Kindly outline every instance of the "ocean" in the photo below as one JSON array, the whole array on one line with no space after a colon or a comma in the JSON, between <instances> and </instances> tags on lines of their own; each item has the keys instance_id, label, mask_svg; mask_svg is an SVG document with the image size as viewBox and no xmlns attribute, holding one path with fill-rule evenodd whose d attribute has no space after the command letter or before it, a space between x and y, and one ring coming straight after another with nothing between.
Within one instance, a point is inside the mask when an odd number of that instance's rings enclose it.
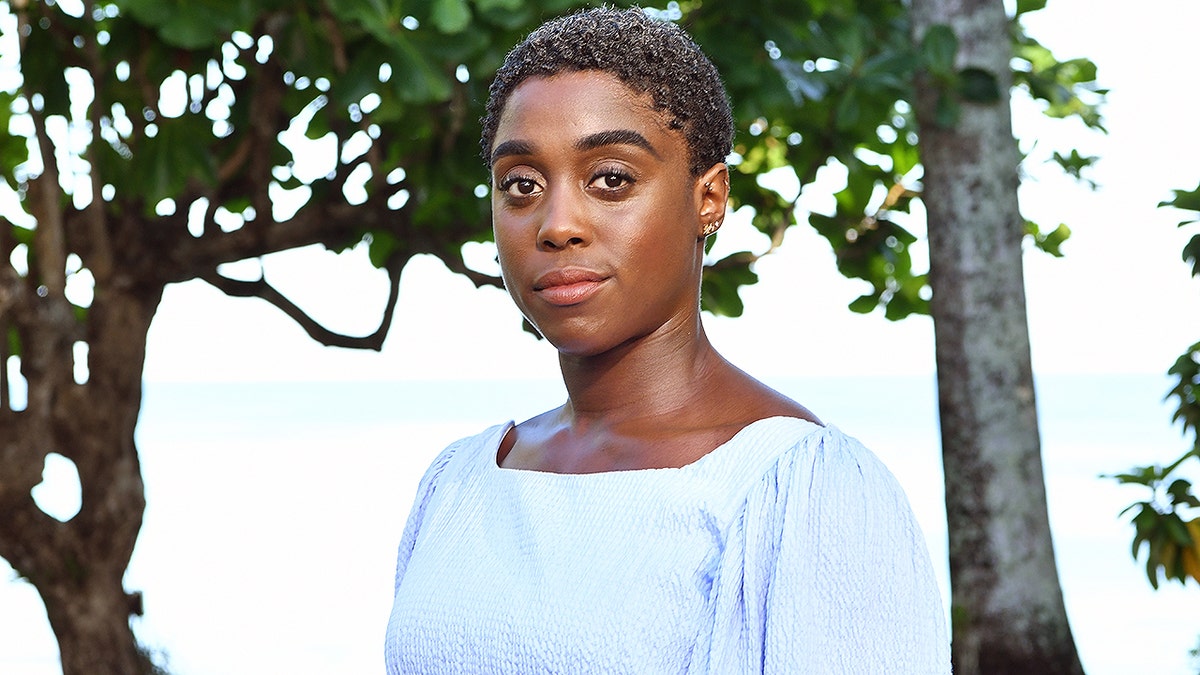
<instances>
[{"instance_id":1,"label":"ocean","mask_svg":"<svg viewBox=\"0 0 1200 675\"><path fill-rule=\"evenodd\" d=\"M138 433L148 503L142 534L126 579L127 588L144 592L146 616L135 621L136 634L179 675L381 673L382 642L390 601L396 545L420 475L433 456L454 439L510 419L524 419L563 402L561 382L547 381L492 381L255 383L148 383ZM1154 375L1047 375L1038 378L1038 396L1049 504L1061 581L1077 645L1089 675L1196 674L1187 652L1200 640L1196 587L1173 584L1154 592L1128 550L1133 530L1117 512L1144 494L1099 475L1177 457L1186 443L1169 419L1166 377ZM923 527L945 593L948 588L942 479L933 377L891 376L791 379L768 382L873 449L900 480ZM0 562L0 673L7 675L59 674L56 647L36 592ZM48 483L39 495L48 509L71 510L78 491Z\"/></svg>"}]
</instances>

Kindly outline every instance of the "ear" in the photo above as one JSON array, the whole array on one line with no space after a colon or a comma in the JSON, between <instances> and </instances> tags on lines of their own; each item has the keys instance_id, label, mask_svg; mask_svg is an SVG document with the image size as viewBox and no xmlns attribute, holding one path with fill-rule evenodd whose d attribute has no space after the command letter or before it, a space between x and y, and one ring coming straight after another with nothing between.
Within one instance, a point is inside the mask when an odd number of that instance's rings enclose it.
<instances>
[{"instance_id":1,"label":"ear","mask_svg":"<svg viewBox=\"0 0 1200 675\"><path fill-rule=\"evenodd\" d=\"M697 234L698 239L703 239L717 231L720 227L725 217L729 192L729 172L725 163L716 163L697 179L694 186L698 207L698 218L700 229Z\"/></svg>"}]
</instances>

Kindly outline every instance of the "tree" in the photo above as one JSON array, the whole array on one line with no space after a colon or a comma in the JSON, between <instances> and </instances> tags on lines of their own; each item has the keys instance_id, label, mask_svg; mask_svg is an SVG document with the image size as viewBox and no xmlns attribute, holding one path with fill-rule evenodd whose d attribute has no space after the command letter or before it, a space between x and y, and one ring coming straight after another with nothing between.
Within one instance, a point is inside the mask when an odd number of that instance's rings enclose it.
<instances>
[{"instance_id":1,"label":"tree","mask_svg":"<svg viewBox=\"0 0 1200 675\"><path fill-rule=\"evenodd\" d=\"M20 85L1 95L0 172L18 203L0 227L0 407L0 553L39 590L60 645L64 673L134 673L150 668L134 642L128 616L139 613L139 597L121 582L141 523L144 498L133 433L139 409L146 333L167 284L200 278L231 295L261 297L297 321L313 338L327 345L378 349L391 325L400 272L413 255L432 254L479 285L500 283L464 264L461 246L490 237L486 178L477 157L478 121L488 82L508 46L541 20L577 4L569 0L430 0L264 1L210 0L193 3L139 0L84 6L76 1L12 0L4 5L19 51ZM778 246L796 218L794 202L754 180L769 171L791 172L805 185L830 161L850 172L833 214L813 214L809 220L834 248L839 270L872 286L851 308L899 318L928 309L926 276L913 270L908 249L917 239L900 224L919 188L917 142L911 104L917 68L939 74L938 42L915 49L904 4L885 0L759 1L726 6L672 3L657 14L684 22L726 75L739 131L733 205L754 209L753 223L769 240L765 252L744 251L709 264L702 299L711 312L739 314L738 286L754 282L753 262ZM392 281L377 332L363 337L339 335L323 327L264 279L227 276L222 265L314 243L336 250L363 244ZM1011 24L1021 49L1016 78L1054 116L1095 114L1077 95L1095 76L1078 62L1060 63ZM29 495L50 452L75 462L84 494L80 513L63 523L41 513ZM1031 229L1037 243L1051 251L1066 232Z\"/></svg>"},{"instance_id":2,"label":"tree","mask_svg":"<svg viewBox=\"0 0 1200 675\"><path fill-rule=\"evenodd\" d=\"M913 0L914 34L932 55L916 94L924 174L923 200L927 208L943 461L945 474L952 593L953 657L957 673L1082 673L1058 582L1046 504L1026 315L1022 261L1023 222L1017 202L1019 156L1012 131L1007 92L1011 87L1012 42L1006 32L1009 23L1000 0Z\"/></svg>"},{"instance_id":3,"label":"tree","mask_svg":"<svg viewBox=\"0 0 1200 675\"><path fill-rule=\"evenodd\" d=\"M129 616L140 612L138 595L125 592L121 582L142 520L144 497L133 433L138 414L146 334L166 284L201 277L231 295L259 296L278 307L324 344L378 349L391 322L400 270L413 254L432 253L461 268L458 245L487 235L486 203L471 193L481 174L464 139L479 136L469 102L481 99L483 84L455 72L494 69L501 55L494 46L516 40L515 27L532 20L529 8L513 17L514 2L476 3L481 30L464 34L466 3L439 2L410 18L395 5L371 2L238 2L168 3L146 0L88 6L23 0L9 4L19 45L22 83L4 97L3 173L25 211L0 231L5 266L0 271L0 362L18 358L27 400L10 398L10 381L0 379L0 462L5 468L0 490L0 553L38 589L59 642L64 673L135 673L149 669L130 632ZM220 265L304 245L349 246L369 238L373 261L388 271L393 286L377 332L364 338L336 335L316 323L264 280L223 277ZM66 523L38 511L29 494L52 451L75 462L82 487L82 510ZM298 176L289 127L332 144L316 176Z\"/></svg>"}]
</instances>

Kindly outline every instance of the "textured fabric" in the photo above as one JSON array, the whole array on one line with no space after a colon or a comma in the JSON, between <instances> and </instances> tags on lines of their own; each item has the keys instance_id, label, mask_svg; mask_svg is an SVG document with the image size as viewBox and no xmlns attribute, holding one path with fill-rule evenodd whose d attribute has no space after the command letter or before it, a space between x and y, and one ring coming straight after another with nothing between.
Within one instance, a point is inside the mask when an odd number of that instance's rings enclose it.
<instances>
[{"instance_id":1,"label":"textured fabric","mask_svg":"<svg viewBox=\"0 0 1200 675\"><path fill-rule=\"evenodd\" d=\"M422 480L399 548L394 604L386 633L387 673L890 673L949 673L949 646L942 605L922 536L899 485L873 454L837 429L779 416L750 424L727 443L686 467L586 474L558 474L497 467L496 452L509 424L451 444L435 461Z\"/></svg>"}]
</instances>

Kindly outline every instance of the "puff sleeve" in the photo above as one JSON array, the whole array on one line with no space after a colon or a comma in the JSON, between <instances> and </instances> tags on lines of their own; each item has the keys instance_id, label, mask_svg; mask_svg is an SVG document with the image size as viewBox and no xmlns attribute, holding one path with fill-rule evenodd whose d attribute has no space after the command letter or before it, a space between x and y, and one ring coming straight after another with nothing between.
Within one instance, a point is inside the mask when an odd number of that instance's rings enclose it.
<instances>
[{"instance_id":1,"label":"puff sleeve","mask_svg":"<svg viewBox=\"0 0 1200 675\"><path fill-rule=\"evenodd\" d=\"M402 534L398 552L394 586L394 594L398 591L416 542L427 507L436 490L438 480L457 450L469 439L463 439L452 444L441 452L422 476Z\"/></svg>"},{"instance_id":2,"label":"puff sleeve","mask_svg":"<svg viewBox=\"0 0 1200 675\"><path fill-rule=\"evenodd\" d=\"M762 660L764 673L866 673L929 674L950 672L949 643L941 598L923 537L900 486L880 461L857 441L830 427L805 439L797 451L781 456L773 494L775 504L764 535L769 550L765 556Z\"/></svg>"}]
</instances>

